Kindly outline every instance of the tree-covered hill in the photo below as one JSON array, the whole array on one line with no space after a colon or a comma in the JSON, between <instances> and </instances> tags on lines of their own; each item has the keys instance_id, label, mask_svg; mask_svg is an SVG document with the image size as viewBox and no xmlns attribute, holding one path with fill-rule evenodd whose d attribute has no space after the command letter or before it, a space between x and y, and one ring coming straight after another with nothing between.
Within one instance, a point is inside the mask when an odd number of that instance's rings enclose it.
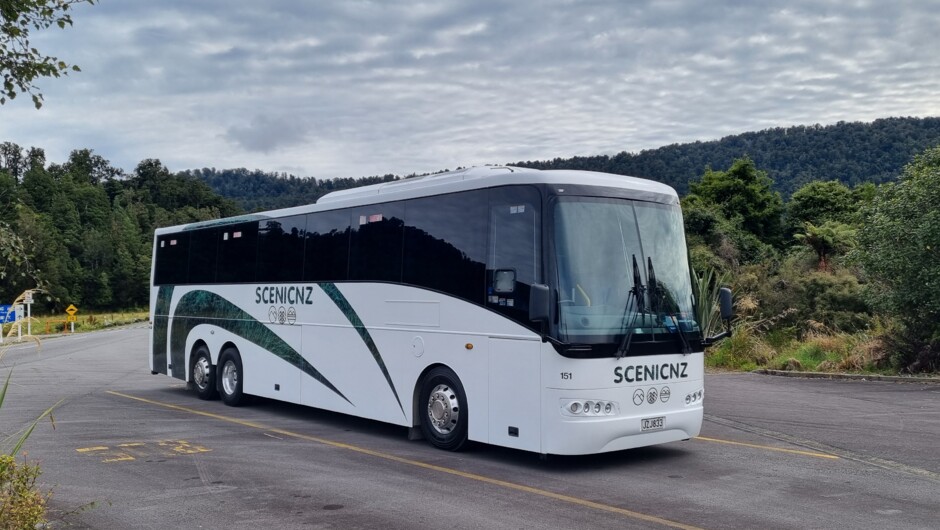
<instances>
[{"instance_id":1,"label":"tree-covered hill","mask_svg":"<svg viewBox=\"0 0 940 530\"><path fill-rule=\"evenodd\" d=\"M828 126L816 125L769 129L730 136L714 141L674 144L637 153L622 152L613 156L603 155L514 162L509 165L545 169L578 169L636 176L664 182L674 187L682 196L689 192L689 182L699 179L707 168L728 168L736 158L747 156L774 181L774 188L787 198L804 185L815 180L837 180L852 187L864 182L881 183L896 178L913 155L940 143L940 117L925 118L887 118L868 123L839 123ZM235 201L247 212L309 204L330 191L393 180L400 177L389 174L358 179L346 178L318 179L258 170L202 168L181 173L201 180L219 194Z\"/></svg>"},{"instance_id":2,"label":"tree-covered hill","mask_svg":"<svg viewBox=\"0 0 940 530\"><path fill-rule=\"evenodd\" d=\"M609 172L647 178L664 182L676 188L681 196L689 191L688 183L702 175L706 167L717 168L729 167L735 159L746 155L774 181L774 189L787 196L813 180L837 180L851 187L865 182L882 183L897 177L913 155L940 144L940 117L926 118L887 118L868 123L839 123L829 126L812 125L770 129L729 136L715 141L674 144L637 153L624 152L611 156L556 158L552 160L515 162L511 165L543 169L574 169Z\"/></svg>"},{"instance_id":3,"label":"tree-covered hill","mask_svg":"<svg viewBox=\"0 0 940 530\"><path fill-rule=\"evenodd\" d=\"M302 178L289 174L267 172L242 168L218 170L214 168L183 171L179 175L200 180L222 196L235 201L247 212L283 208L313 203L321 196L333 191L394 180L396 176L390 174L359 179L347 178L322 179Z\"/></svg>"}]
</instances>

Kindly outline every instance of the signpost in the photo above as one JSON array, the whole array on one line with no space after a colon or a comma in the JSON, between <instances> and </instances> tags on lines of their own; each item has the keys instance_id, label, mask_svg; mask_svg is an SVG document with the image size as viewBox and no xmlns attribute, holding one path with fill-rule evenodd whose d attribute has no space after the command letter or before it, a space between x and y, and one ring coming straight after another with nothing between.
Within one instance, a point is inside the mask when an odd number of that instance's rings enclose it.
<instances>
[{"instance_id":1,"label":"signpost","mask_svg":"<svg viewBox=\"0 0 940 530\"><path fill-rule=\"evenodd\" d=\"M17 315L16 321L17 329L17 341L22 340L22 334L21 317L24 313L24 309L22 304L20 304L15 306L14 310Z\"/></svg>"},{"instance_id":2,"label":"signpost","mask_svg":"<svg viewBox=\"0 0 940 530\"><path fill-rule=\"evenodd\" d=\"M71 332L74 333L74 325L77 320L75 314L79 310L73 304L69 304L71 305L65 310L68 315L67 320L70 324L71 328Z\"/></svg>"},{"instance_id":3,"label":"signpost","mask_svg":"<svg viewBox=\"0 0 940 530\"><path fill-rule=\"evenodd\" d=\"M14 306L8 305L0 305L0 343L4 342L3 341L2 325L4 324L11 323L16 321L16 314Z\"/></svg>"},{"instance_id":4,"label":"signpost","mask_svg":"<svg viewBox=\"0 0 940 530\"><path fill-rule=\"evenodd\" d=\"M23 302L26 306L27 324L27 336L31 336L31 324L32 320L31 315L31 306L33 303L33 290L27 290L24 294L24 298Z\"/></svg>"},{"instance_id":5,"label":"signpost","mask_svg":"<svg viewBox=\"0 0 940 530\"><path fill-rule=\"evenodd\" d=\"M10 305L0 305L0 324L5 324L15 322L16 318L14 307Z\"/></svg>"}]
</instances>

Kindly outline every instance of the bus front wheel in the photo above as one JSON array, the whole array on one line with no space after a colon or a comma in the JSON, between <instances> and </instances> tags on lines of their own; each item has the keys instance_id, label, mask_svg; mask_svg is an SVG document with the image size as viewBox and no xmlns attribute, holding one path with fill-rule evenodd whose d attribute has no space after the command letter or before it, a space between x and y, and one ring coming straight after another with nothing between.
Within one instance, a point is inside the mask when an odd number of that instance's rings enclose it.
<instances>
[{"instance_id":1,"label":"bus front wheel","mask_svg":"<svg viewBox=\"0 0 940 530\"><path fill-rule=\"evenodd\" d=\"M246 400L243 390L243 371L241 358L237 350L231 347L225 349L220 356L218 373L220 394L223 402L227 405L232 406L238 406L244 404Z\"/></svg>"},{"instance_id":2,"label":"bus front wheel","mask_svg":"<svg viewBox=\"0 0 940 530\"><path fill-rule=\"evenodd\" d=\"M211 364L211 357L208 349L205 345L201 345L195 349L192 355L190 375L190 380L197 395L200 399L207 400L216 399L218 395L215 372L214 368Z\"/></svg>"},{"instance_id":3,"label":"bus front wheel","mask_svg":"<svg viewBox=\"0 0 940 530\"><path fill-rule=\"evenodd\" d=\"M458 451L466 444L468 436L468 418L465 392L459 379L453 371L445 367L436 367L427 374L422 383L419 402L422 434L435 447L451 451Z\"/></svg>"}]
</instances>

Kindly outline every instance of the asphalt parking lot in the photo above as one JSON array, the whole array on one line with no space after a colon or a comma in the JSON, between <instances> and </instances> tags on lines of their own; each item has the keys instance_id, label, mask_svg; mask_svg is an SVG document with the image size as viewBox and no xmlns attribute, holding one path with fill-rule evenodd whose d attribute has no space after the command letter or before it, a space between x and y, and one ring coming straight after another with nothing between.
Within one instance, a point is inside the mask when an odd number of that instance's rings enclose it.
<instances>
[{"instance_id":1,"label":"asphalt parking lot","mask_svg":"<svg viewBox=\"0 0 940 530\"><path fill-rule=\"evenodd\" d=\"M439 452L421 441L409 441L403 428L265 400L238 409L197 399L180 381L148 373L146 326L47 339L38 353L32 346L15 346L0 363L0 376L13 367L11 387L0 414L0 431L9 434L61 399L53 422L42 422L27 444L29 457L42 463L44 484L54 492L50 503L53 528L474 528L937 528L940 493L940 453L934 446L940 435L940 385L784 378L751 374L710 374L706 381L706 420L701 437L690 441L603 455L541 459L537 455L478 444L461 453Z\"/></svg>"}]
</instances>

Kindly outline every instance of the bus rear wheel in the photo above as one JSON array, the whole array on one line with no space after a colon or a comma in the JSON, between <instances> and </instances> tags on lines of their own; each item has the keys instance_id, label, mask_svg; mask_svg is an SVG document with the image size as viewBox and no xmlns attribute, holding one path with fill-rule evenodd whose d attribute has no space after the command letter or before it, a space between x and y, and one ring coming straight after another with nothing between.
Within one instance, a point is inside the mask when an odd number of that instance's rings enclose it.
<instances>
[{"instance_id":1,"label":"bus rear wheel","mask_svg":"<svg viewBox=\"0 0 940 530\"><path fill-rule=\"evenodd\" d=\"M457 451L464 447L468 438L468 419L465 392L459 379L453 371L445 367L435 367L423 379L419 400L422 434L434 446L443 450Z\"/></svg>"},{"instance_id":2,"label":"bus rear wheel","mask_svg":"<svg viewBox=\"0 0 940 530\"><path fill-rule=\"evenodd\" d=\"M218 398L214 368L211 364L211 357L208 349L205 345L201 345L193 351L190 370L190 380L193 384L194 391L200 399L206 400L210 400Z\"/></svg>"},{"instance_id":3,"label":"bus rear wheel","mask_svg":"<svg viewBox=\"0 0 940 530\"><path fill-rule=\"evenodd\" d=\"M244 376L241 358L237 350L231 347L224 349L220 356L218 372L219 382L218 384L222 400L226 405L233 406L240 406L246 402L246 397L243 392L243 380Z\"/></svg>"}]
</instances>

